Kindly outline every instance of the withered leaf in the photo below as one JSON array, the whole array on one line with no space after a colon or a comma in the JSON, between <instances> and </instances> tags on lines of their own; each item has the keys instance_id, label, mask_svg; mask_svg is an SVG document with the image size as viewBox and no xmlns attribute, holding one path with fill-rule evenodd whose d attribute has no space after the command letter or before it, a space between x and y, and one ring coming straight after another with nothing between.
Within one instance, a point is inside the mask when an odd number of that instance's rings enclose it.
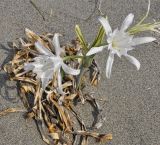
<instances>
[{"instance_id":1,"label":"withered leaf","mask_svg":"<svg viewBox=\"0 0 160 145\"><path fill-rule=\"evenodd\" d=\"M53 78L47 86L46 90L42 90L41 87L40 81L32 71L26 73L23 68L25 63L32 62L36 56L40 55L39 54L35 46L35 42L38 41L45 47L54 53L54 48L52 43L52 39L54 35L49 33L43 35L39 35L28 29L25 29L26 35L29 39L19 39L20 45L13 43L16 50L15 55L9 63L4 66L4 70L9 74L11 80L15 80L19 82L19 88L21 99L28 111L25 116L28 118L33 118L35 119L41 135L44 142L48 144L63 145L72 145L77 144L77 136L81 136L82 140L81 145L88 145L88 137L92 137L100 142L104 142L108 141L112 139L112 134L100 134L91 130L89 132L86 128L85 123L78 113L73 109L77 98L80 98L82 104L86 103L86 101L90 102L89 104L95 107L94 111L99 115L101 111L99 106L95 99L91 96L83 94L82 90L77 89L76 86L77 79L71 75L63 74L62 86L66 94L64 95L58 94L57 89L57 81L56 74L53 75ZM60 47L64 48L66 56L75 55L79 55L78 52L81 48L79 41L75 40L71 43ZM91 84L97 85L99 78L99 70L97 65L93 59L92 68L93 72L91 76ZM0 116L8 115L9 113L25 111L17 108L10 108L0 112ZM71 59L71 60L66 62L70 65L80 68L81 63L80 61ZM94 126L102 126L101 120ZM81 129L77 131L74 125L78 125ZM30 95L32 96L32 100L28 100Z\"/></svg>"},{"instance_id":2,"label":"withered leaf","mask_svg":"<svg viewBox=\"0 0 160 145\"><path fill-rule=\"evenodd\" d=\"M3 116L4 116L10 113L21 112L25 112L25 110L18 108L10 108L0 111L0 117Z\"/></svg>"}]
</instances>

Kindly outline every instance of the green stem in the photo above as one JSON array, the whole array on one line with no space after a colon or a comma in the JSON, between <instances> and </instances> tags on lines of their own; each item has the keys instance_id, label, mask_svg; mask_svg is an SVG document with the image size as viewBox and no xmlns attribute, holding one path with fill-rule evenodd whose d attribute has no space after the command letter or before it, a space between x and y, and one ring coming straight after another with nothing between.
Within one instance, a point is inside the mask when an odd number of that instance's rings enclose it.
<instances>
[{"instance_id":1,"label":"green stem","mask_svg":"<svg viewBox=\"0 0 160 145\"><path fill-rule=\"evenodd\" d=\"M82 77L83 77L85 72L86 72L87 68L82 65L81 64L80 72L79 76L78 74L76 85L77 83L76 88L77 86L77 90L80 89L81 89Z\"/></svg>"},{"instance_id":2,"label":"green stem","mask_svg":"<svg viewBox=\"0 0 160 145\"><path fill-rule=\"evenodd\" d=\"M65 61L66 60L75 59L79 59L79 58L83 59L83 56L78 56L74 55L72 56L66 56L62 59Z\"/></svg>"},{"instance_id":3,"label":"green stem","mask_svg":"<svg viewBox=\"0 0 160 145\"><path fill-rule=\"evenodd\" d=\"M87 56L83 57L82 65L80 67L80 73L77 78L77 84L76 82L77 86L77 89L81 89L82 79L82 78L84 75L84 74L90 66L91 65L94 58L94 56L90 57L85 57Z\"/></svg>"}]
</instances>

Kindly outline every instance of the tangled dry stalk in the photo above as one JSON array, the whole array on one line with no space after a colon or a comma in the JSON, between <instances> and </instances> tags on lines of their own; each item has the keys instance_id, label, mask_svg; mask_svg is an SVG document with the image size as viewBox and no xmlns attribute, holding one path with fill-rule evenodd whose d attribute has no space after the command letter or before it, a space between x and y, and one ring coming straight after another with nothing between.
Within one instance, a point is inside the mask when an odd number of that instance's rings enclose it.
<instances>
[{"instance_id":1,"label":"tangled dry stalk","mask_svg":"<svg viewBox=\"0 0 160 145\"><path fill-rule=\"evenodd\" d=\"M88 94L83 94L82 90L76 88L76 78L71 75L63 74L63 89L66 94L65 96L59 95L56 90L57 81L55 76L53 80L52 79L44 92L40 86L40 80L37 79L35 74L31 71L26 73L23 68L25 62L31 62L38 54L34 44L37 41L41 42L48 50L53 51L51 42L53 35L49 33L40 36L27 29L26 30L26 34L28 38L24 40L20 38L20 45L13 44L13 47L16 51L14 58L10 62L4 66L4 70L9 74L11 80L18 81L19 83L19 90L20 96L27 110L26 117L29 118L33 118L36 122L40 132L43 140L48 144L69 145L75 145L78 141L76 136L81 136L80 145L88 145L88 137L93 137L99 142L104 142L108 141L112 139L112 134L101 134L97 133L92 130L87 130L86 126L82 118L78 115L74 109L75 108L74 101L79 99L79 103L84 103L88 101L90 105L94 106L97 112L97 116L100 112L100 108L95 99ZM70 44L63 46L65 48L66 56L76 55L81 47L77 39ZM90 71L90 81L92 85L97 85L98 81L98 76L99 72L96 65L95 61L93 61L89 71ZM71 59L68 63L75 68L79 68L80 61ZM75 123L74 119L76 119L80 126L80 130L75 130ZM97 120L95 124L97 127L102 125L100 121ZM5 113L6 116L7 109Z\"/></svg>"}]
</instances>

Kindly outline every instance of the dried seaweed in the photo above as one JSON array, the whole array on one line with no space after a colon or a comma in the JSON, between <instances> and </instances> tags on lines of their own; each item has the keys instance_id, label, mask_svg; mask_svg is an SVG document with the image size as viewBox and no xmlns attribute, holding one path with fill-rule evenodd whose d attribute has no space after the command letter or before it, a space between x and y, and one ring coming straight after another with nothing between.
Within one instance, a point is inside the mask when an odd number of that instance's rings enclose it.
<instances>
[{"instance_id":1,"label":"dried seaweed","mask_svg":"<svg viewBox=\"0 0 160 145\"><path fill-rule=\"evenodd\" d=\"M74 109L74 100L80 99L83 104L89 101L91 105L95 107L97 112L97 115L101 112L98 104L94 98L90 96L85 94L80 90L76 89L76 84L77 80L74 76L64 74L63 79L63 89L66 93L66 95L62 96L56 92L56 79L52 79L44 92L40 86L40 80L36 79L36 74L29 72L25 72L24 68L24 63L32 61L34 57L36 57L38 53L34 45L36 41L40 41L43 45L51 51L52 44L51 42L53 35L51 34L38 35L31 31L26 29L27 40L20 39L20 44L13 58L9 63L4 66L4 70L10 75L10 79L14 80L19 82L19 88L20 96L27 110L25 117L28 118L34 118L36 122L40 132L43 140L48 144L67 145L73 145L77 143L77 136L81 136L81 145L88 145L88 137L93 137L99 142L104 142L108 141L112 139L112 134L100 134L95 132L91 130L87 130L86 126L82 118L78 115ZM75 40L70 44L64 46L67 57L68 56L79 53L80 46L79 41ZM97 85L99 78L99 70L94 60L90 68L90 77L92 85ZM77 131L74 127L73 123L74 124L71 114L75 117L79 124L81 129ZM79 67L79 61L71 60L69 63L74 66ZM8 112L14 112L19 110L8 110L0 114L4 115ZM101 122L96 121L94 126L102 125Z\"/></svg>"}]
</instances>

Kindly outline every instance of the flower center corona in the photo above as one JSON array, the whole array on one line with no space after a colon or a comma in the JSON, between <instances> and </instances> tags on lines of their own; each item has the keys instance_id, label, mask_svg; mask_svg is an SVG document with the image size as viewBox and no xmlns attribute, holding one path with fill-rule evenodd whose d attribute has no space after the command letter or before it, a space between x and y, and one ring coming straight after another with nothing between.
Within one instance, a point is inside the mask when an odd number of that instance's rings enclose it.
<instances>
[{"instance_id":1,"label":"flower center corona","mask_svg":"<svg viewBox=\"0 0 160 145\"><path fill-rule=\"evenodd\" d=\"M112 48L119 51L121 49L118 47L118 43L116 41L112 41Z\"/></svg>"}]
</instances>

